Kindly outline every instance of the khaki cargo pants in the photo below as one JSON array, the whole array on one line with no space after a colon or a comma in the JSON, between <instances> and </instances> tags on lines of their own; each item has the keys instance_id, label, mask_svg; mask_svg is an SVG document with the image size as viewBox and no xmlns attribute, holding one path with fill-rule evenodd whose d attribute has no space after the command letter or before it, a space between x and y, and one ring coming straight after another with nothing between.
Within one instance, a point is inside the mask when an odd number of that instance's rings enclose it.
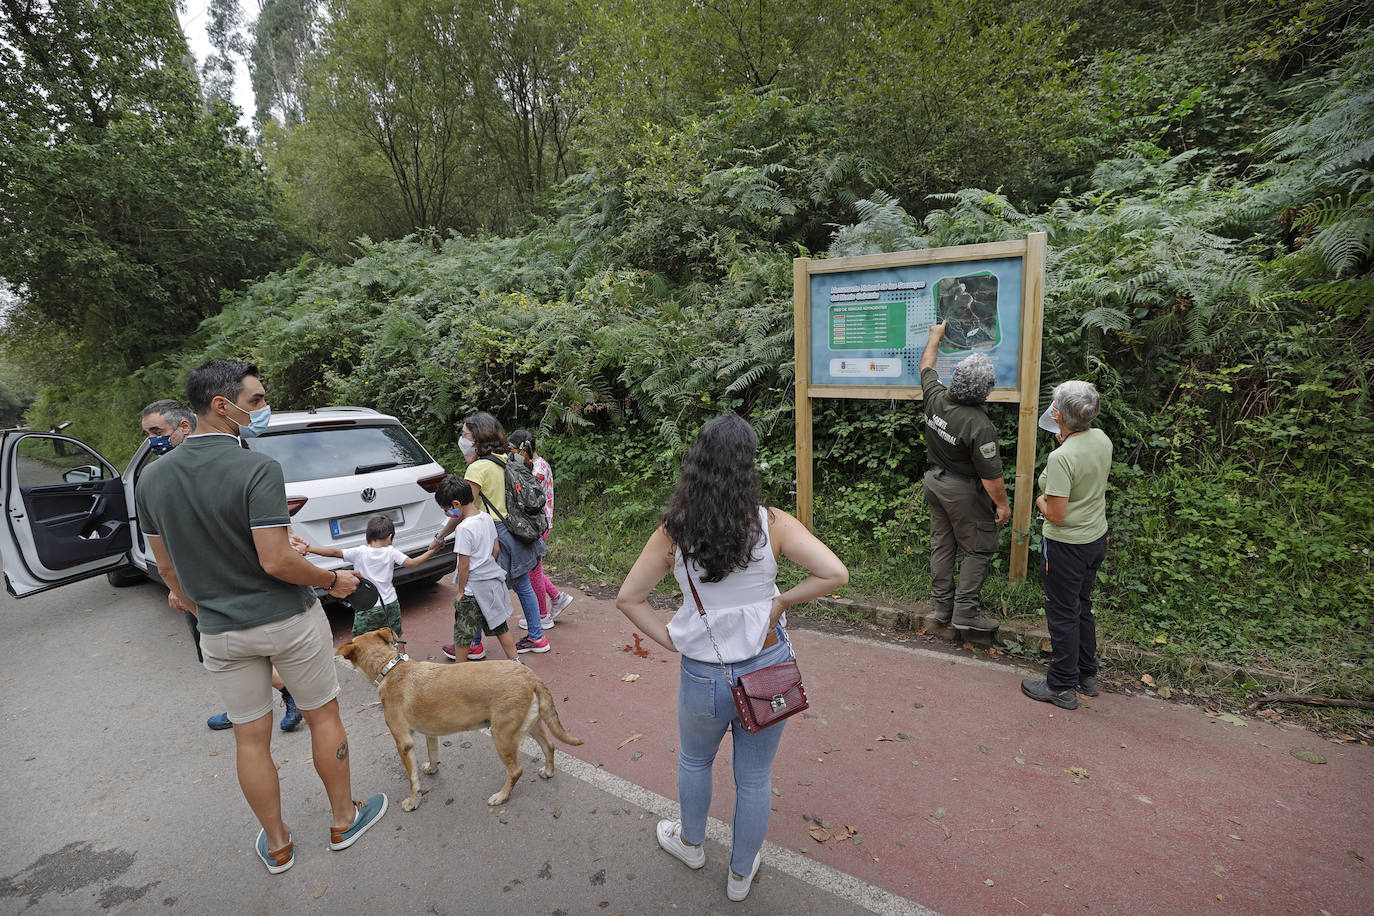
<instances>
[{"instance_id":1,"label":"khaki cargo pants","mask_svg":"<svg viewBox=\"0 0 1374 916\"><path fill-rule=\"evenodd\" d=\"M931 560L932 598L936 614L942 618L952 615L955 620L971 618L980 612L980 593L998 546L995 504L976 479L963 477L940 468L931 468L924 474L923 489L931 510ZM963 555L956 589L954 577L955 556L960 550Z\"/></svg>"}]
</instances>

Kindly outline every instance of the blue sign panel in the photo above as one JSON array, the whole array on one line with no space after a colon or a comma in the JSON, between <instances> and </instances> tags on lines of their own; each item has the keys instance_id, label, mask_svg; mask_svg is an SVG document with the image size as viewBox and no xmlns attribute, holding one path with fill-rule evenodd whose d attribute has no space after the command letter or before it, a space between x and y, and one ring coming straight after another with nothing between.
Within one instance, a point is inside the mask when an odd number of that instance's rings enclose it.
<instances>
[{"instance_id":1,"label":"blue sign panel","mask_svg":"<svg viewBox=\"0 0 1374 916\"><path fill-rule=\"evenodd\" d=\"M1017 388L1022 304L1022 257L1000 258L811 274L810 281L811 342L811 385L919 387L919 362L931 325L942 320L947 324L935 367L946 383L954 365L972 352L985 352L996 365L998 388Z\"/></svg>"}]
</instances>

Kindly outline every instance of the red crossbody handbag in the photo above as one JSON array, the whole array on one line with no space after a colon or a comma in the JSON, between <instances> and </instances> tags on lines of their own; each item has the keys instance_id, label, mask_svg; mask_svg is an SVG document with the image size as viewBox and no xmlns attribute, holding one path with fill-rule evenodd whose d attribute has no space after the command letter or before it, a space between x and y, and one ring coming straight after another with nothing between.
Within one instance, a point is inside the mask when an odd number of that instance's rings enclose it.
<instances>
[{"instance_id":1,"label":"red crossbody handbag","mask_svg":"<svg viewBox=\"0 0 1374 916\"><path fill-rule=\"evenodd\" d=\"M741 675L731 686L734 702L745 730L752 733L777 723L808 708L809 704L794 653L793 658L784 662ZM699 613L706 628L723 673L728 673L710 627L706 612L693 582L684 557L684 572ZM791 650L790 641L782 630L783 639Z\"/></svg>"}]
</instances>

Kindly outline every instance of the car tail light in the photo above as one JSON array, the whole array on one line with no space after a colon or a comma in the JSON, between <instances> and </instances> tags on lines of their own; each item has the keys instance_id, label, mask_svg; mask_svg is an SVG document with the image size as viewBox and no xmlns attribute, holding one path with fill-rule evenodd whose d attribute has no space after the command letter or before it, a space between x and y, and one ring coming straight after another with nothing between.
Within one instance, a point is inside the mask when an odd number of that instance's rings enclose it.
<instances>
[{"instance_id":1,"label":"car tail light","mask_svg":"<svg viewBox=\"0 0 1374 916\"><path fill-rule=\"evenodd\" d=\"M438 486L445 478L445 473L436 475L420 479L416 482L427 492L432 493L436 492Z\"/></svg>"},{"instance_id":2,"label":"car tail light","mask_svg":"<svg viewBox=\"0 0 1374 916\"><path fill-rule=\"evenodd\" d=\"M297 514L301 508L305 505L308 500L306 497L288 497L287 501L288 515L293 516Z\"/></svg>"}]
</instances>

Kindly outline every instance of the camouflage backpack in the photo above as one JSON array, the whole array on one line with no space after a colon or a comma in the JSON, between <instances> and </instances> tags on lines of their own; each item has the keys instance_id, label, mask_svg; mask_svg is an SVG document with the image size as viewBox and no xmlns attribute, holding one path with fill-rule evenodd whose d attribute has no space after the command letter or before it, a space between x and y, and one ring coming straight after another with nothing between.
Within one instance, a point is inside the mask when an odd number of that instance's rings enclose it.
<instances>
[{"instance_id":1,"label":"camouflage backpack","mask_svg":"<svg viewBox=\"0 0 1374 916\"><path fill-rule=\"evenodd\" d=\"M548 528L548 520L545 514L546 497L542 487L528 466L486 455L479 459L492 461L502 466L504 472L507 514L502 515L483 492L482 501L495 519L503 522L514 538L526 543L537 542Z\"/></svg>"}]
</instances>

